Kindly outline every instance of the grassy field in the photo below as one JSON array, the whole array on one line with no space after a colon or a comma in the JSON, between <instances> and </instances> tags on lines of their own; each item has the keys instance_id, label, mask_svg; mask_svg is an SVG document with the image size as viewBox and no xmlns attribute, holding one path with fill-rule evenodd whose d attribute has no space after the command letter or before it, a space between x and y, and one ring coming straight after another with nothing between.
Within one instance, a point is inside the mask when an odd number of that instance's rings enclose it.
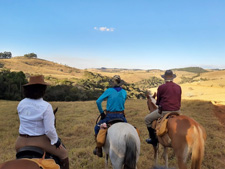
<instances>
[{"instance_id":1,"label":"grassy field","mask_svg":"<svg viewBox=\"0 0 225 169\"><path fill-rule=\"evenodd\" d=\"M93 130L98 113L95 101L88 101L84 102L51 102L54 108L59 107L56 117L57 119L57 131L69 151L69 154L71 169L99 169L104 168L104 158L99 158L93 155L92 151L95 146L94 137L94 130ZM204 169L225 169L225 142L224 127L218 120L213 112L215 107L210 102L206 102L195 100L194 101L188 100L182 100L182 113L187 115L193 118L205 127L207 133L207 137L205 155L202 167ZM14 146L18 133L19 120L16 111L16 109L18 102L12 101L0 101L0 163L15 158L15 153ZM141 152L138 164L138 169L150 169L153 165L153 150L151 146L145 143L145 140L148 136L147 130L144 122L144 118L148 112L146 104L146 100L127 100L126 105L126 116L128 121L140 130L141 144ZM169 151L169 167L177 167L176 159L171 148ZM160 165L164 165L164 161L160 159ZM160 154L162 154L162 149L160 149ZM103 104L105 107L105 102ZM190 164L190 159L188 163Z\"/></svg>"}]
</instances>

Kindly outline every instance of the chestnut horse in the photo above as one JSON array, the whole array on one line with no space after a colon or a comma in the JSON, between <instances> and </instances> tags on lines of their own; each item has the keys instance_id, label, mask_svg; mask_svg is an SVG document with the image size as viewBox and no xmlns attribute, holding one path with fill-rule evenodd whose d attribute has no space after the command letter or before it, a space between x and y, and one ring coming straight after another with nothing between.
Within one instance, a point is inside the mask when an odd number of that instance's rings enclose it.
<instances>
[{"instance_id":1,"label":"chestnut horse","mask_svg":"<svg viewBox=\"0 0 225 169\"><path fill-rule=\"evenodd\" d=\"M165 135L161 136L157 136L159 142L164 148L163 156L165 160L166 164L166 167L168 167L168 155L167 151L168 147L171 147L174 151L177 158L178 165L179 169L187 169L187 163L186 165L187 159L189 154L192 153L191 160L192 161L191 165L191 169L200 169L204 154L204 148L206 137L206 133L204 128L197 122L191 118L184 115L179 115L168 119L167 127L168 131ZM157 109L157 105L155 103L155 99L152 97L150 97L147 102L148 107L150 111L150 113L155 110ZM155 165L157 165L158 153L158 144L157 146L153 146L154 150L154 153Z\"/></svg>"},{"instance_id":2,"label":"chestnut horse","mask_svg":"<svg viewBox=\"0 0 225 169\"><path fill-rule=\"evenodd\" d=\"M36 163L32 161L24 159L18 159L14 160L8 161L2 164L0 164L0 169L40 169L39 165Z\"/></svg>"},{"instance_id":3,"label":"chestnut horse","mask_svg":"<svg viewBox=\"0 0 225 169\"><path fill-rule=\"evenodd\" d=\"M1 164L0 165L0 169L45 169L41 167L37 164L37 163L31 160L27 159L14 159L16 160L11 160L3 163ZM53 111L54 115L55 115L58 109L58 107ZM55 122L55 127L56 125L56 120ZM55 169L57 168L57 164L56 167Z\"/></svg>"}]
</instances>

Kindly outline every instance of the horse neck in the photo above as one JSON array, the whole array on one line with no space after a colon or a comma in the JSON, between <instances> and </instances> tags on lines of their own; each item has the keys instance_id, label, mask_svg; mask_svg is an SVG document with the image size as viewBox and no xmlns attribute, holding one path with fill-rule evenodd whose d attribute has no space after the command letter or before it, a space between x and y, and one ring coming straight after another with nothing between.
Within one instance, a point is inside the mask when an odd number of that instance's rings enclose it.
<instances>
[{"instance_id":1,"label":"horse neck","mask_svg":"<svg viewBox=\"0 0 225 169\"><path fill-rule=\"evenodd\" d=\"M148 110L149 108L150 113L154 111L158 108L156 104L155 103L155 99L151 98L147 100Z\"/></svg>"}]
</instances>

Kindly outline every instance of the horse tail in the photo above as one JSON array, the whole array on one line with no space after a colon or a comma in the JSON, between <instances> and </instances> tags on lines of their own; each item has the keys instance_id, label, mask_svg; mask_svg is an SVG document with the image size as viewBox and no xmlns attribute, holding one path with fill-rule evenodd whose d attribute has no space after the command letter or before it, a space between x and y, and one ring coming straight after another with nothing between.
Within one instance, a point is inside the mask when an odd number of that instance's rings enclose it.
<instances>
[{"instance_id":1,"label":"horse tail","mask_svg":"<svg viewBox=\"0 0 225 169\"><path fill-rule=\"evenodd\" d=\"M191 161L192 161L191 165L191 169L200 169L204 154L204 147L206 136L205 129L199 125L196 125L194 128L194 134L196 137L192 147L192 154Z\"/></svg>"},{"instance_id":2,"label":"horse tail","mask_svg":"<svg viewBox=\"0 0 225 169\"><path fill-rule=\"evenodd\" d=\"M136 168L137 152L137 147L136 143L135 138L133 135L129 134L125 136L127 137L125 139L126 143L126 150L124 160L124 169L134 169Z\"/></svg>"}]
</instances>

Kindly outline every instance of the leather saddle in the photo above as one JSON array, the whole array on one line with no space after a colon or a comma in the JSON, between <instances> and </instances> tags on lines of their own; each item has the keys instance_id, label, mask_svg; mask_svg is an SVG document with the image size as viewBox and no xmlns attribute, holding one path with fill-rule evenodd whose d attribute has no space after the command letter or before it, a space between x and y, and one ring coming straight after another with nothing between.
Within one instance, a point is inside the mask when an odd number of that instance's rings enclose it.
<instances>
[{"instance_id":1,"label":"leather saddle","mask_svg":"<svg viewBox=\"0 0 225 169\"><path fill-rule=\"evenodd\" d=\"M120 118L116 118L111 120L110 119L107 123L108 128L109 127L114 124L120 122L124 122L124 120Z\"/></svg>"},{"instance_id":2,"label":"leather saddle","mask_svg":"<svg viewBox=\"0 0 225 169\"><path fill-rule=\"evenodd\" d=\"M17 159L30 158L28 159L37 158L42 158L44 155L44 150L41 149L41 148L34 146L26 146L21 148L17 151L16 156ZM58 157L47 152L46 151L45 158L46 159L52 159L58 164L60 164L60 159Z\"/></svg>"},{"instance_id":3,"label":"leather saddle","mask_svg":"<svg viewBox=\"0 0 225 169\"><path fill-rule=\"evenodd\" d=\"M179 116L179 113L175 112L172 112L168 113L161 118L157 119L158 120L153 121L152 125L152 129L153 127L156 131L157 136L162 136L167 133L168 129L167 128L167 123L169 118L172 118L176 116Z\"/></svg>"}]
</instances>

